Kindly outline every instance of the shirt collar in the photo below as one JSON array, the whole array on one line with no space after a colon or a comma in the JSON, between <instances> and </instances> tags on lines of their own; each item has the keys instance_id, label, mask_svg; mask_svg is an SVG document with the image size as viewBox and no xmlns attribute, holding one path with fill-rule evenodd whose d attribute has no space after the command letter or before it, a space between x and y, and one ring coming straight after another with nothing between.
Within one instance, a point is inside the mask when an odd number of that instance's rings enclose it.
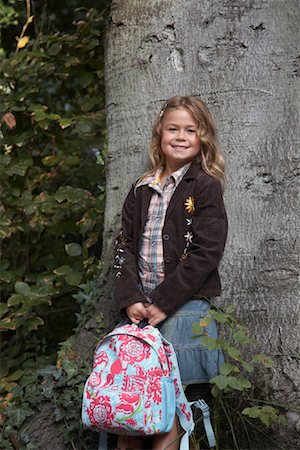
<instances>
[{"instance_id":1,"label":"shirt collar","mask_svg":"<svg viewBox=\"0 0 300 450\"><path fill-rule=\"evenodd\" d=\"M136 187L139 187L143 185L148 185L149 187L153 187L157 185L160 185L160 176L163 171L163 167L159 167L154 174L147 177L139 182ZM177 187L180 182L185 174L191 166L191 162L186 164L170 175L173 178L175 186Z\"/></svg>"}]
</instances>

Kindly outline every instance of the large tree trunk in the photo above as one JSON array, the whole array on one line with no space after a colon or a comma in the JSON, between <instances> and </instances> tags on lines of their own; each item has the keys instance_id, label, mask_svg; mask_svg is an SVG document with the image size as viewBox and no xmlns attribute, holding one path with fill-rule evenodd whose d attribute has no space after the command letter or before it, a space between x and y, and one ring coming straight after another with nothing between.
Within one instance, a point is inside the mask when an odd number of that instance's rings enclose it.
<instances>
[{"instance_id":1,"label":"large tree trunk","mask_svg":"<svg viewBox=\"0 0 300 450\"><path fill-rule=\"evenodd\" d=\"M109 147L107 158L107 188L104 260L110 260L113 237L119 224L121 205L131 184L147 167L147 151L150 138L151 125L164 100L176 94L197 94L206 102L215 117L219 131L219 140L227 162L227 185L225 197L230 223L228 243L221 267L224 290L221 304L235 303L240 316L250 327L254 336L262 343L261 350L275 356L275 368L265 384L265 395L282 403L296 404L299 393L299 358L293 357L299 353L299 287L297 283L298 257L299 248L296 243L297 215L299 208L297 193L297 161L296 145L299 141L298 106L299 55L296 50L296 43L299 37L300 14L298 0L188 0L146 0L114 0L112 4L111 23L108 38L106 61L107 116ZM291 448L297 445L292 439L293 431L290 427L285 438ZM110 314L114 311L111 302L101 306ZM292 422L300 424L299 416L291 414Z\"/></svg>"}]
</instances>

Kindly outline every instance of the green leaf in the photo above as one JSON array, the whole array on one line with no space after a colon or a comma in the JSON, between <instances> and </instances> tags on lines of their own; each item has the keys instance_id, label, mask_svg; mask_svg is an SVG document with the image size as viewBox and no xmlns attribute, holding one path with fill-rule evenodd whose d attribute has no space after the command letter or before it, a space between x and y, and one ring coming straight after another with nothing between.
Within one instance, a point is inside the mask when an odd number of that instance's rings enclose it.
<instances>
[{"instance_id":1,"label":"green leaf","mask_svg":"<svg viewBox=\"0 0 300 450\"><path fill-rule=\"evenodd\" d=\"M265 355L259 354L252 358L251 363L254 364L261 364L268 368L272 367L274 364L272 358L269 357Z\"/></svg>"},{"instance_id":2,"label":"green leaf","mask_svg":"<svg viewBox=\"0 0 300 450\"><path fill-rule=\"evenodd\" d=\"M14 306L19 304L23 302L24 300L24 296L19 294L12 294L9 298L7 302L8 307Z\"/></svg>"},{"instance_id":3,"label":"green leaf","mask_svg":"<svg viewBox=\"0 0 300 450\"><path fill-rule=\"evenodd\" d=\"M72 272L72 268L71 267L66 265L63 265L53 270L53 273L59 276L63 276L67 275Z\"/></svg>"},{"instance_id":4,"label":"green leaf","mask_svg":"<svg viewBox=\"0 0 300 450\"><path fill-rule=\"evenodd\" d=\"M10 375L10 376L5 379L8 381L16 381L18 380L23 376L24 372L24 371L19 369L17 370Z\"/></svg>"},{"instance_id":5,"label":"green leaf","mask_svg":"<svg viewBox=\"0 0 300 450\"><path fill-rule=\"evenodd\" d=\"M228 305L225 312L227 313L225 314L231 315L235 310L235 306L233 305Z\"/></svg>"},{"instance_id":6,"label":"green leaf","mask_svg":"<svg viewBox=\"0 0 300 450\"><path fill-rule=\"evenodd\" d=\"M239 391L243 391L243 389L244 389L240 380L240 379L231 376L229 377L228 378L228 385L234 389Z\"/></svg>"},{"instance_id":7,"label":"green leaf","mask_svg":"<svg viewBox=\"0 0 300 450\"><path fill-rule=\"evenodd\" d=\"M0 303L0 318L1 318L5 315L8 310L8 309L5 303Z\"/></svg>"},{"instance_id":8,"label":"green leaf","mask_svg":"<svg viewBox=\"0 0 300 450\"><path fill-rule=\"evenodd\" d=\"M92 127L90 122L78 122L76 125L76 129L81 133L86 135L90 135L92 132Z\"/></svg>"},{"instance_id":9,"label":"green leaf","mask_svg":"<svg viewBox=\"0 0 300 450\"><path fill-rule=\"evenodd\" d=\"M81 282L82 278L82 274L83 273L74 271L69 273L68 273L65 277L66 282L73 286L78 286Z\"/></svg>"},{"instance_id":10,"label":"green leaf","mask_svg":"<svg viewBox=\"0 0 300 450\"><path fill-rule=\"evenodd\" d=\"M241 351L239 349L231 347L229 347L228 346L227 351L229 355L229 356L238 361L240 360L241 356Z\"/></svg>"},{"instance_id":11,"label":"green leaf","mask_svg":"<svg viewBox=\"0 0 300 450\"><path fill-rule=\"evenodd\" d=\"M218 348L219 348L218 342L217 339L209 336L201 336L200 341L203 346L209 350L214 350Z\"/></svg>"},{"instance_id":12,"label":"green leaf","mask_svg":"<svg viewBox=\"0 0 300 450\"><path fill-rule=\"evenodd\" d=\"M219 396L221 391L220 390L217 386L218 385L214 384L211 390L211 392L213 396L214 398L215 396L215 398ZM211 383L211 380L210 381Z\"/></svg>"},{"instance_id":13,"label":"green leaf","mask_svg":"<svg viewBox=\"0 0 300 450\"><path fill-rule=\"evenodd\" d=\"M70 256L78 256L82 254L82 250L81 246L77 243L68 243L70 244L66 244L65 247L66 253Z\"/></svg>"},{"instance_id":14,"label":"green leaf","mask_svg":"<svg viewBox=\"0 0 300 450\"><path fill-rule=\"evenodd\" d=\"M0 330L14 330L16 329L16 325L15 321L10 319L11 318L6 318L2 320L0 320Z\"/></svg>"},{"instance_id":15,"label":"green leaf","mask_svg":"<svg viewBox=\"0 0 300 450\"><path fill-rule=\"evenodd\" d=\"M240 371L238 367L228 362L226 362L222 364L220 368L220 374L223 375L228 375L232 372L238 372Z\"/></svg>"},{"instance_id":16,"label":"green leaf","mask_svg":"<svg viewBox=\"0 0 300 450\"><path fill-rule=\"evenodd\" d=\"M72 125L73 121L72 119L65 118L61 118L60 120L59 118L59 123L62 129L64 129Z\"/></svg>"},{"instance_id":17,"label":"green leaf","mask_svg":"<svg viewBox=\"0 0 300 450\"><path fill-rule=\"evenodd\" d=\"M228 320L228 319L227 315L221 312L213 311L212 312L213 318L218 322L222 323L226 323Z\"/></svg>"},{"instance_id":18,"label":"green leaf","mask_svg":"<svg viewBox=\"0 0 300 450\"><path fill-rule=\"evenodd\" d=\"M201 334L203 334L203 327L197 322L198 323L193 323L192 326L192 333L196 334L198 338Z\"/></svg>"},{"instance_id":19,"label":"green leaf","mask_svg":"<svg viewBox=\"0 0 300 450\"><path fill-rule=\"evenodd\" d=\"M51 56L55 56L57 55L61 52L62 48L62 44L60 43L55 43L53 44L52 44L48 50L47 54Z\"/></svg>"},{"instance_id":20,"label":"green leaf","mask_svg":"<svg viewBox=\"0 0 300 450\"><path fill-rule=\"evenodd\" d=\"M238 380L240 380L241 384L244 389L248 389L252 387L252 385L250 381L251 380L249 380L245 378L242 377Z\"/></svg>"},{"instance_id":21,"label":"green leaf","mask_svg":"<svg viewBox=\"0 0 300 450\"><path fill-rule=\"evenodd\" d=\"M248 407L244 409L243 408L242 414L247 416L251 418L257 418L259 415L261 411L260 407L254 406L256 407Z\"/></svg>"},{"instance_id":22,"label":"green leaf","mask_svg":"<svg viewBox=\"0 0 300 450\"><path fill-rule=\"evenodd\" d=\"M51 155L47 156L42 159L42 163L46 166L48 167L52 167L56 165L57 165L60 160L61 159L54 155Z\"/></svg>"},{"instance_id":23,"label":"green leaf","mask_svg":"<svg viewBox=\"0 0 300 450\"><path fill-rule=\"evenodd\" d=\"M44 324L44 320L40 317L38 316L34 316L36 317L30 317L26 320L25 325L27 330L30 331L37 330L39 326L40 326Z\"/></svg>"},{"instance_id":24,"label":"green leaf","mask_svg":"<svg viewBox=\"0 0 300 450\"><path fill-rule=\"evenodd\" d=\"M200 322L199 323L201 327L205 327L209 326L210 322L211 324L212 318L212 317L208 315L204 317L200 320Z\"/></svg>"},{"instance_id":25,"label":"green leaf","mask_svg":"<svg viewBox=\"0 0 300 450\"><path fill-rule=\"evenodd\" d=\"M212 384L216 384L219 390L223 390L227 387L228 383L228 378L227 376L219 375L217 376L212 378L210 381Z\"/></svg>"},{"instance_id":26,"label":"green leaf","mask_svg":"<svg viewBox=\"0 0 300 450\"><path fill-rule=\"evenodd\" d=\"M16 274L14 273L16 272L10 271L3 271L2 273L1 271L0 278L1 280L7 283L10 283L12 281Z\"/></svg>"},{"instance_id":27,"label":"green leaf","mask_svg":"<svg viewBox=\"0 0 300 450\"><path fill-rule=\"evenodd\" d=\"M14 407L10 407L9 411L9 415L10 419L16 428L19 429L28 416L29 417L35 413L31 408L27 407L17 408L13 406Z\"/></svg>"},{"instance_id":28,"label":"green leaf","mask_svg":"<svg viewBox=\"0 0 300 450\"><path fill-rule=\"evenodd\" d=\"M19 281L18 280L15 284L15 291L19 294L23 296L28 296L30 293L30 287L27 283Z\"/></svg>"},{"instance_id":29,"label":"green leaf","mask_svg":"<svg viewBox=\"0 0 300 450\"><path fill-rule=\"evenodd\" d=\"M233 334L233 340L234 338L235 342L244 344L249 343L253 342L252 341L249 337L248 331L241 329L237 331Z\"/></svg>"},{"instance_id":30,"label":"green leaf","mask_svg":"<svg viewBox=\"0 0 300 450\"><path fill-rule=\"evenodd\" d=\"M4 271L9 268L9 260L5 259L1 259L3 260L0 260L0 272Z\"/></svg>"},{"instance_id":31,"label":"green leaf","mask_svg":"<svg viewBox=\"0 0 300 450\"><path fill-rule=\"evenodd\" d=\"M254 369L254 368L253 364L252 364L248 362L242 362L242 366L244 367L247 372L251 373Z\"/></svg>"}]
</instances>

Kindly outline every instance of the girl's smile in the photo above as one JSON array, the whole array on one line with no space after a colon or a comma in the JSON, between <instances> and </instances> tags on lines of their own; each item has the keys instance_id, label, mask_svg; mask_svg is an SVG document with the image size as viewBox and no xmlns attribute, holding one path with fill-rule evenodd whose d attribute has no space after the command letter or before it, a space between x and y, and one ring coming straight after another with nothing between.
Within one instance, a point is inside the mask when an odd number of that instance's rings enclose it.
<instances>
[{"instance_id":1,"label":"girl's smile","mask_svg":"<svg viewBox=\"0 0 300 450\"><path fill-rule=\"evenodd\" d=\"M167 171L171 173L177 170L181 167L194 159L198 154L200 150L200 140L197 133L197 125L191 113L186 109L182 107L177 108L177 109L169 111L163 119L162 128L161 149L165 157Z\"/></svg>"}]
</instances>

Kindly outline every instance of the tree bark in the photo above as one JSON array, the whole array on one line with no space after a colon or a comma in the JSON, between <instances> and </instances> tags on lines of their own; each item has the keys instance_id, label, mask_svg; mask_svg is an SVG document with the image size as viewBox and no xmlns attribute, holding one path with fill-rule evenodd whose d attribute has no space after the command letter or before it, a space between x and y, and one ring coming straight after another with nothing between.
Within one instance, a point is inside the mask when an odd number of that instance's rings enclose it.
<instances>
[{"instance_id":1,"label":"tree bark","mask_svg":"<svg viewBox=\"0 0 300 450\"><path fill-rule=\"evenodd\" d=\"M229 233L226 251L221 266L221 273L224 289L220 304L235 304L239 315L260 342L260 350L275 357L275 366L269 377L257 381L268 398L294 405L299 402L299 344L300 340L298 267L299 263L299 245L297 240L299 201L298 193L299 157L296 150L299 139L299 54L296 49L300 21L299 6L297 0L187 0L146 0L114 0L112 4L110 29L108 35L106 58L107 122L108 129L107 188L104 240L104 261L109 260L114 236L119 224L121 206L132 182L148 167L147 153L152 123L164 100L174 95L198 95L205 101L215 117L219 133L219 141L227 162L227 177L225 200L229 217ZM292 429L300 425L300 417L294 414L285 437L287 444L296 446ZM113 311L112 303L102 304L105 314Z\"/></svg>"}]
</instances>

